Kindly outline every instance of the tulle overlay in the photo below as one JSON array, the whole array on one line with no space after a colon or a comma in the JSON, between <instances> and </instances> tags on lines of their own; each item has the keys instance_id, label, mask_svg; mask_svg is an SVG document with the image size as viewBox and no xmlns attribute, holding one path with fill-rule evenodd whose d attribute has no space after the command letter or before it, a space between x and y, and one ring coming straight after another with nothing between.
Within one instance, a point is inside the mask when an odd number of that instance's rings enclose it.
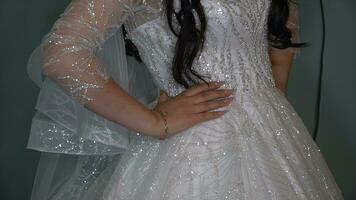
<instances>
[{"instance_id":1,"label":"tulle overlay","mask_svg":"<svg viewBox=\"0 0 356 200\"><path fill-rule=\"evenodd\" d=\"M227 81L223 87L236 89L235 101L227 108L229 112L220 118L199 124L163 141L134 132L119 124L114 123L86 109L84 104L95 100L91 91L102 89L109 77L148 108L155 106L159 89L165 90L169 95L175 96L186 89L174 81L170 68L174 54L175 37L168 26L162 0L73 0L59 20L30 58L28 67L30 76L41 89L36 107L37 112L33 120L28 147L43 152L40 161L32 194L32 200L218 200L226 199L235 200L343 200L342 195L318 147L312 139L303 122L286 98L275 86L268 53L269 45L267 38L267 20L270 0L201 0L207 17L206 43L202 52L194 61L193 68L197 73L207 76L208 81ZM144 64L140 64L132 58L125 56L125 48L121 28L124 23L128 36L137 47ZM297 11L295 7L289 19L293 41L298 39L298 21L295 17Z\"/></svg>"},{"instance_id":2,"label":"tulle overlay","mask_svg":"<svg viewBox=\"0 0 356 200\"><path fill-rule=\"evenodd\" d=\"M32 121L31 132L27 147L33 149L45 152L86 155L102 155L119 154L125 151L129 143L130 130L120 124L114 123L95 113L85 108L61 87L49 78L41 76L41 66L42 48L38 47L33 53L28 66L29 74L33 81L41 87L36 106L37 111ZM117 83L139 101L147 106L154 101L158 93L157 88L152 81L152 78L147 69L130 56L126 58L124 46L124 42L121 29L116 34L112 35L106 42L97 54L106 64L106 69ZM136 80L130 82L128 80Z\"/></svg>"},{"instance_id":3,"label":"tulle overlay","mask_svg":"<svg viewBox=\"0 0 356 200\"><path fill-rule=\"evenodd\" d=\"M271 87L259 90L238 98L229 108L229 112L222 118L199 125L187 130L183 133L175 136L164 142L158 140L137 136L128 150L123 156L109 183L107 177L98 180L94 185L108 185L103 194L103 199L165 199L169 200L184 199L235 199L324 199L341 199L340 192L334 184L334 180L319 151L301 120L281 92L276 88Z\"/></svg>"},{"instance_id":4,"label":"tulle overlay","mask_svg":"<svg viewBox=\"0 0 356 200\"><path fill-rule=\"evenodd\" d=\"M235 102L230 105L228 113L223 117L191 128L164 141L137 134L133 137L129 146L125 153L115 156L86 156L79 158L67 156L62 157L60 162L75 160L80 163L74 172L69 172L72 166L67 166L69 175L62 177L64 186L57 192L52 191L55 195L52 199L111 199L130 200L134 199L171 200L185 199L183 200L202 199L212 200L223 199L239 200L286 199L342 199L341 193L318 148L298 115L284 96L276 87L262 89L237 98Z\"/></svg>"}]
</instances>

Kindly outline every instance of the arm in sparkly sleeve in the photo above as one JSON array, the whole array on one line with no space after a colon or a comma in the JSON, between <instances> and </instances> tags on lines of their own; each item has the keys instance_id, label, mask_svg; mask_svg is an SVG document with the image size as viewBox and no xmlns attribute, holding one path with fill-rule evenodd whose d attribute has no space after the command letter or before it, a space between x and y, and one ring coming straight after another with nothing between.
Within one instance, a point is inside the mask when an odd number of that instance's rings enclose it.
<instances>
[{"instance_id":1,"label":"arm in sparkly sleeve","mask_svg":"<svg viewBox=\"0 0 356 200\"><path fill-rule=\"evenodd\" d=\"M295 59L299 49L290 47L285 49L281 49L275 48L271 46L269 49L269 54L272 67L273 76L275 80L276 87L282 91L287 96L287 91L288 81L292 65ZM292 32L291 41L293 43L299 43L299 21L298 8L296 4L292 2L289 3L290 12L289 17L287 23L287 27Z\"/></svg>"},{"instance_id":2,"label":"arm in sparkly sleeve","mask_svg":"<svg viewBox=\"0 0 356 200\"><path fill-rule=\"evenodd\" d=\"M119 28L129 15L133 14L136 7L144 1L140 0L73 0L59 19L55 23L50 33L46 35L42 43L44 64L43 69L44 74L69 92L69 94L87 108L109 120L142 133L152 132L153 127L157 123L157 117L147 108L141 103L131 96L122 88L111 79L106 71L104 64L96 55L97 50L102 46L104 42L113 32Z\"/></svg>"},{"instance_id":3,"label":"arm in sparkly sleeve","mask_svg":"<svg viewBox=\"0 0 356 200\"><path fill-rule=\"evenodd\" d=\"M292 33L291 40L292 43L300 43L300 29L299 12L298 5L294 3L290 3L289 10L289 17L287 23L287 27L291 32ZM301 53L300 52L300 48L289 48L287 49L294 53L294 59L296 59L297 54Z\"/></svg>"},{"instance_id":4,"label":"arm in sparkly sleeve","mask_svg":"<svg viewBox=\"0 0 356 200\"><path fill-rule=\"evenodd\" d=\"M105 83L109 81L109 76L102 62L95 56L96 51L102 46L106 39L118 29L130 13L130 0L73 0L66 9L59 19L55 23L51 30L44 38L42 42L43 54L43 71L46 76L54 80L82 104L86 104L89 101L94 100L91 94L91 90L102 88Z\"/></svg>"}]
</instances>

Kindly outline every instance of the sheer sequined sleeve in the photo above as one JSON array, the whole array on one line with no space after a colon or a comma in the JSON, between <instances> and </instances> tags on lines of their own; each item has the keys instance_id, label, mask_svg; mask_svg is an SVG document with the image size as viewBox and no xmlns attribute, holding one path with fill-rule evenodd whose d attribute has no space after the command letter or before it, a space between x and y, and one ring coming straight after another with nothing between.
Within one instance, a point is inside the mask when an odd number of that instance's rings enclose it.
<instances>
[{"instance_id":1,"label":"sheer sequined sleeve","mask_svg":"<svg viewBox=\"0 0 356 200\"><path fill-rule=\"evenodd\" d=\"M90 90L101 89L109 79L109 76L103 62L96 57L96 53L104 43L122 24L128 17L133 14L133 8L137 6L138 0L73 0L55 23L51 30L43 39L41 44L43 51L43 73L52 79L65 89L72 96L82 104L84 104L94 99L90 94Z\"/></svg>"},{"instance_id":2,"label":"sheer sequined sleeve","mask_svg":"<svg viewBox=\"0 0 356 200\"><path fill-rule=\"evenodd\" d=\"M289 17L287 23L287 28L291 31L292 35L291 39L292 43L300 43L300 30L299 13L298 4L291 2L289 4ZM298 48L289 48L289 50L295 53L294 59L297 55L300 51L300 49Z\"/></svg>"}]
</instances>

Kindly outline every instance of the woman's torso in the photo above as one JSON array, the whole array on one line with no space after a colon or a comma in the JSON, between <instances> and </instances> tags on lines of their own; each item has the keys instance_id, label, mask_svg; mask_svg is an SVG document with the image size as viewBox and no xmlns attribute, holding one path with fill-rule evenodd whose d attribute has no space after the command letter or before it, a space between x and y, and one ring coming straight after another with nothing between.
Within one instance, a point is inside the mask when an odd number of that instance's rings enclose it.
<instances>
[{"instance_id":1,"label":"woman's torso","mask_svg":"<svg viewBox=\"0 0 356 200\"><path fill-rule=\"evenodd\" d=\"M201 0L207 19L207 24L206 37L204 47L200 55L196 57L193 63L193 69L201 75L211 77L204 80L214 80L227 81L226 88L233 88L240 92L250 92L262 88L274 86L268 52L267 27L267 20L270 0ZM131 39L136 46L143 61L148 68L159 88L165 90L171 95L175 95L181 92L184 88L175 82L171 72L172 60L175 53L175 48L176 38L169 28L164 9L164 5L162 1L154 1L154 4L146 1L135 8L135 14L124 24L128 32L128 38Z\"/></svg>"}]
</instances>

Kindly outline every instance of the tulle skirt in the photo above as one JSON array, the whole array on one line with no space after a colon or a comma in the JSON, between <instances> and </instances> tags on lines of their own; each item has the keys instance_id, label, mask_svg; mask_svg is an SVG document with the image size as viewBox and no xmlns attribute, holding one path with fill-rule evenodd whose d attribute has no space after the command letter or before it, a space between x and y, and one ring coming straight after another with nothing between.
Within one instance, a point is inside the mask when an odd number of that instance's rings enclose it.
<instances>
[{"instance_id":1,"label":"tulle skirt","mask_svg":"<svg viewBox=\"0 0 356 200\"><path fill-rule=\"evenodd\" d=\"M33 192L32 199L63 199L146 200L220 200L224 199L239 200L307 200L315 199L326 200L343 199L342 194L335 181L318 147L310 135L303 122L283 94L276 87L269 87L241 95L236 94L236 99L228 108L229 112L220 118L199 124L163 141L142 135L138 133L132 133L129 147L124 153L115 155L81 156L43 153L39 167Z\"/></svg>"}]
</instances>

